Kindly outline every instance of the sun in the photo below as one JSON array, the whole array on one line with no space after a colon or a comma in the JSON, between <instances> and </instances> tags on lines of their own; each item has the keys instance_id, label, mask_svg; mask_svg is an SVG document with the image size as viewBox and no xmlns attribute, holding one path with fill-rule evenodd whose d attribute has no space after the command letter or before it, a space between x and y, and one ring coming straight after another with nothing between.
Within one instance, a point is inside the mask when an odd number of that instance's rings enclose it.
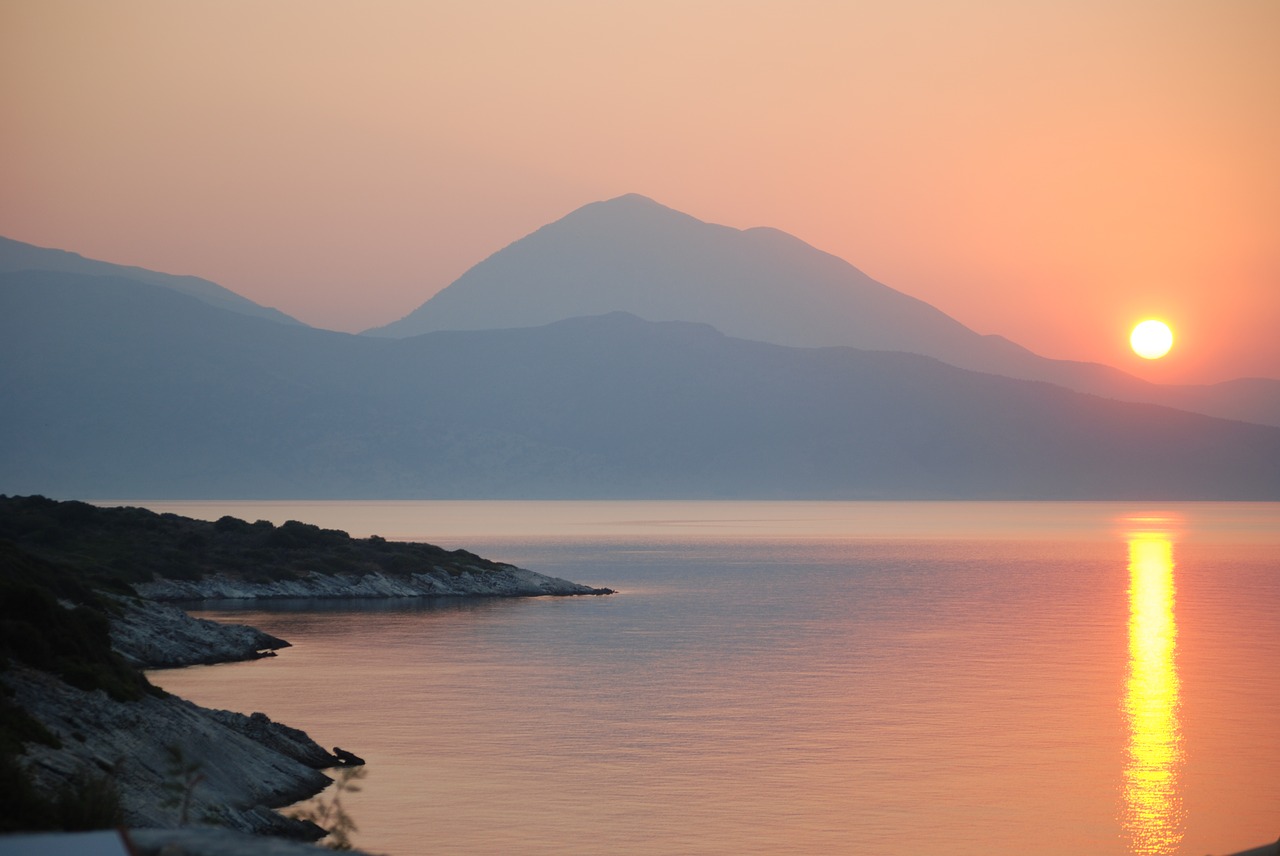
<instances>
[{"instance_id":1,"label":"sun","mask_svg":"<svg viewBox=\"0 0 1280 856\"><path fill-rule=\"evenodd\" d=\"M1130 337L1130 343L1133 350L1138 356L1148 360L1158 359L1166 355L1172 347L1173 341L1173 335L1168 325L1158 320L1151 319L1143 321L1135 326Z\"/></svg>"}]
</instances>

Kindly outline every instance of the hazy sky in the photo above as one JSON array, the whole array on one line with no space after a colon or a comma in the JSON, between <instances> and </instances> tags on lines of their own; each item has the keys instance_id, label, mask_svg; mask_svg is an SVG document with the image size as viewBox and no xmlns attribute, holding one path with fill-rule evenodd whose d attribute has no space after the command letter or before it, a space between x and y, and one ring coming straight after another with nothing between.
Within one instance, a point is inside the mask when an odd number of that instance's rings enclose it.
<instances>
[{"instance_id":1,"label":"hazy sky","mask_svg":"<svg viewBox=\"0 0 1280 856\"><path fill-rule=\"evenodd\" d=\"M1278 0L988 0L573 2L238 0L183 2L0 0L0 235L112 261L201 276L318 326L355 331L400 318L493 251L585 203L636 191L707 221L742 227L773 225L844 258L882 282L934 304L979 332L1003 334L1047 356L1109 362L1156 380L1214 380L1243 375L1280 376L1280 7ZM1127 328L1146 314L1168 318L1179 337L1174 353L1159 364L1144 364L1126 351Z\"/></svg>"}]
</instances>

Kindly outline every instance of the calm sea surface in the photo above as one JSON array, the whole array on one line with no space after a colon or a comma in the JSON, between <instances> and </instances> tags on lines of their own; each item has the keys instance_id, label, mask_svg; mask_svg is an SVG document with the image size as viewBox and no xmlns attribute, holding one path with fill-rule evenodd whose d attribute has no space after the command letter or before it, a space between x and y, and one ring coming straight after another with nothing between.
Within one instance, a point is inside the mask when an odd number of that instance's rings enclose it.
<instances>
[{"instance_id":1,"label":"calm sea surface","mask_svg":"<svg viewBox=\"0 0 1280 856\"><path fill-rule=\"evenodd\" d=\"M1222 854L1276 840L1280 821L1280 504L1069 503L364 502L360 503L156 502L146 506L202 518L296 519L363 535L430 541L620 592L605 598L218 605L201 614L255 625L294 643L273 660L153 673L155 683L204 705L264 713L368 759L363 791L343 798L358 827L356 846L388 854L1020 854Z\"/></svg>"}]
</instances>

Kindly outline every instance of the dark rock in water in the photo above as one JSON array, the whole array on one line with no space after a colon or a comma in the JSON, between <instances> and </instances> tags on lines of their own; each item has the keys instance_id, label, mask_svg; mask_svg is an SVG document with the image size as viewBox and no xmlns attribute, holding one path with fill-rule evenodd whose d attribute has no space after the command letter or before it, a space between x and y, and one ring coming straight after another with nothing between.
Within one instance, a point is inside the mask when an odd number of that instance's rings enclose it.
<instances>
[{"instance_id":1,"label":"dark rock in water","mask_svg":"<svg viewBox=\"0 0 1280 856\"><path fill-rule=\"evenodd\" d=\"M354 754L348 751L335 746L333 750L334 755L342 765L349 766L360 766L366 764L365 760Z\"/></svg>"}]
</instances>

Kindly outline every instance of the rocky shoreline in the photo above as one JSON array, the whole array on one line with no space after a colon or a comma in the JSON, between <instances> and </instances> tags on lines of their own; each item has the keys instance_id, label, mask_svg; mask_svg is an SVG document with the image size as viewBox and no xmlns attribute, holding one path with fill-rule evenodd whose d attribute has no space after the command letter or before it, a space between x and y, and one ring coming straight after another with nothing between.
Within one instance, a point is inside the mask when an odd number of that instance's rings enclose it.
<instances>
[{"instance_id":1,"label":"rocky shoreline","mask_svg":"<svg viewBox=\"0 0 1280 856\"><path fill-rule=\"evenodd\" d=\"M117 597L113 599L119 612L110 619L111 646L130 664L141 669L169 668L250 660L273 655L276 650L289 647L290 643L247 625L223 623L194 617L176 606L146 599Z\"/></svg>"},{"instance_id":2,"label":"rocky shoreline","mask_svg":"<svg viewBox=\"0 0 1280 856\"><path fill-rule=\"evenodd\" d=\"M323 599L429 597L521 597L602 595L614 593L611 589L590 587L509 565L479 569L440 568L396 576L383 573L353 574L328 574L312 573L297 579L255 581L223 575L211 575L198 580L160 579L134 584L134 589L142 596L154 601L182 601L285 598L319 598Z\"/></svg>"},{"instance_id":3,"label":"rocky shoreline","mask_svg":"<svg viewBox=\"0 0 1280 856\"><path fill-rule=\"evenodd\" d=\"M302 731L274 721L261 712L248 714L202 707L176 696L160 693L122 702L102 690L80 690L47 672L21 667L5 669L0 678L11 701L40 723L54 739L53 743L29 742L20 760L35 786L48 794L83 789L94 781L108 783L118 792L123 822L132 829L171 830L204 827L311 841L324 837L326 831L308 821L286 817L275 810L321 793L334 780L323 771L348 765L353 756L328 752ZM192 617L178 607L135 597L111 596L111 647L135 668L150 669L236 661L266 656L290 643L246 625L226 624Z\"/></svg>"},{"instance_id":4,"label":"rocky shoreline","mask_svg":"<svg viewBox=\"0 0 1280 856\"><path fill-rule=\"evenodd\" d=\"M246 832L312 840L322 837L325 831L308 822L291 819L273 810L317 794L333 781L321 769L339 766L338 759L295 729L272 722L268 717L207 709L172 695L120 703L100 690L79 690L46 673L28 669L9 669L2 677L12 699L56 737L56 745L30 743L21 760L35 785L50 792L85 787L95 781L108 782L118 791L124 823L131 828L166 828L190 825L211 825Z\"/></svg>"},{"instance_id":5,"label":"rocky shoreline","mask_svg":"<svg viewBox=\"0 0 1280 856\"><path fill-rule=\"evenodd\" d=\"M115 700L102 690L82 691L45 672L13 667L0 675L13 700L54 735L58 746L29 744L21 762L41 789L54 792L96 777L109 777L119 788L126 825L133 828L174 828L190 824L215 826L248 833L315 840L325 833L313 823L287 818L273 810L313 796L333 782L322 770L350 765L353 755L329 753L300 730L273 721L261 713L246 714L205 708L169 694L127 702ZM218 576L196 581L159 580L134 586L143 597L108 596L113 607L109 630L112 648L130 664L143 670L237 661L269 656L290 643L247 625L222 623L193 617L175 605L158 601L301 597L317 598L459 596L486 597L559 596L612 593L512 567L483 574L428 572L397 579L373 573L361 577L313 574L299 580L253 583ZM198 775L198 782L175 794L187 775ZM187 802L186 817L180 817L175 797Z\"/></svg>"},{"instance_id":6,"label":"rocky shoreline","mask_svg":"<svg viewBox=\"0 0 1280 856\"><path fill-rule=\"evenodd\" d=\"M314 796L334 781L322 771L364 763L350 751L324 749L300 730L274 722L264 715L203 708L151 686L141 671L269 657L290 643L248 626L194 618L174 603L286 598L306 599L581 596L613 593L432 545L353 537L292 520L280 526L225 517L212 523L131 508L99 508L83 503L0 495L0 759L0 783L13 792L0 831L124 827L140 830L152 850L178 835L184 853L251 853L253 835L287 838L315 841L327 832L309 821L287 817L275 810Z\"/></svg>"},{"instance_id":7,"label":"rocky shoreline","mask_svg":"<svg viewBox=\"0 0 1280 856\"><path fill-rule=\"evenodd\" d=\"M396 577L378 573L359 575L313 573L297 580L251 581L219 575L196 580L159 579L133 585L140 598L113 597L119 613L111 618L112 647L138 668L165 668L249 660L271 655L291 644L247 625L223 623L192 617L173 603L297 598L334 599L447 597L558 597L608 595L614 590L587 586L512 566L474 572L437 570Z\"/></svg>"}]
</instances>

